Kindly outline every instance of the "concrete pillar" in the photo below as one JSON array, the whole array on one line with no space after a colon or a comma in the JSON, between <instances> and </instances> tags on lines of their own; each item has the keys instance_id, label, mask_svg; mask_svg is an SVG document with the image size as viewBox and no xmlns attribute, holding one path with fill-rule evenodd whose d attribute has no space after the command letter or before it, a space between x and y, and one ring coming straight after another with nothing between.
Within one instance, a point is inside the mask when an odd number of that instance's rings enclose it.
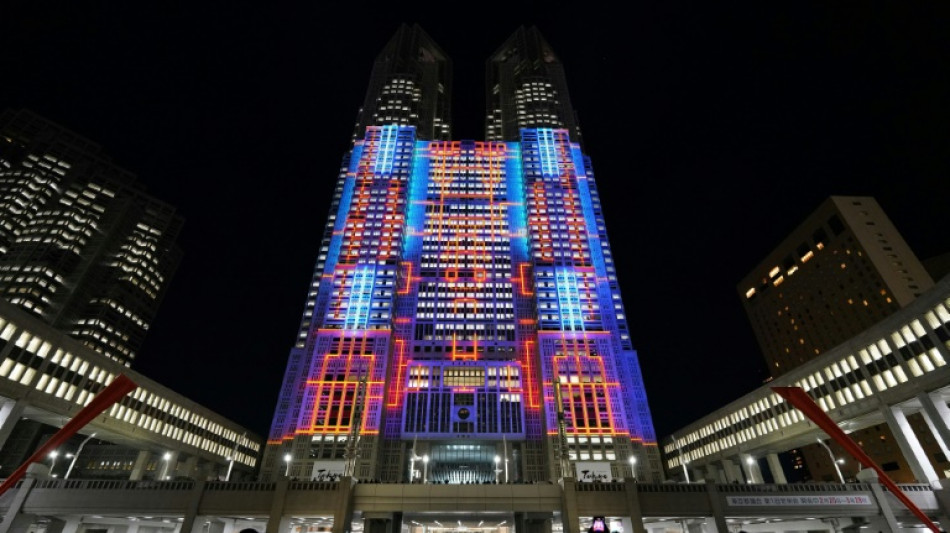
<instances>
[{"instance_id":1,"label":"concrete pillar","mask_svg":"<svg viewBox=\"0 0 950 533\"><path fill-rule=\"evenodd\" d=\"M513 518L513 525L514 533L526 533L527 527L525 523L525 512L515 512Z\"/></svg>"},{"instance_id":2,"label":"concrete pillar","mask_svg":"<svg viewBox=\"0 0 950 533\"><path fill-rule=\"evenodd\" d=\"M204 481L198 481L195 485L191 492L191 496L187 504L180 530L183 533L201 533L204 524L204 520L200 520L197 514L203 494L205 485Z\"/></svg>"},{"instance_id":3,"label":"concrete pillar","mask_svg":"<svg viewBox=\"0 0 950 533\"><path fill-rule=\"evenodd\" d=\"M726 519L721 497L714 483L707 481L706 489L715 526L716 533L730 533Z\"/></svg>"},{"instance_id":4,"label":"concrete pillar","mask_svg":"<svg viewBox=\"0 0 950 533\"><path fill-rule=\"evenodd\" d=\"M22 480L21 486L17 489L9 489L8 492L16 490L9 507L3 518L0 522L0 533L25 533L34 522L35 516L21 513L22 508L29 494L36 482L36 478L27 477Z\"/></svg>"},{"instance_id":5,"label":"concrete pillar","mask_svg":"<svg viewBox=\"0 0 950 533\"><path fill-rule=\"evenodd\" d=\"M706 472L704 476L704 481L711 481L715 483L726 483L725 478L721 469L716 466L715 464L710 462L706 466Z\"/></svg>"},{"instance_id":6,"label":"concrete pillar","mask_svg":"<svg viewBox=\"0 0 950 533\"><path fill-rule=\"evenodd\" d=\"M372 512L364 514L363 520L363 533L401 533L403 518L403 513L399 512Z\"/></svg>"},{"instance_id":7,"label":"concrete pillar","mask_svg":"<svg viewBox=\"0 0 950 533\"><path fill-rule=\"evenodd\" d=\"M31 529L37 517L33 514L17 513L8 521L5 516L4 522L0 526L0 530L4 533L28 533Z\"/></svg>"},{"instance_id":8,"label":"concrete pillar","mask_svg":"<svg viewBox=\"0 0 950 533\"><path fill-rule=\"evenodd\" d=\"M226 525L223 521L214 517L206 517L208 522L208 533L224 533Z\"/></svg>"},{"instance_id":9,"label":"concrete pillar","mask_svg":"<svg viewBox=\"0 0 950 533\"><path fill-rule=\"evenodd\" d=\"M339 504L333 515L333 520L332 533L346 533L350 531L353 518L353 506L354 500L353 495L353 491L356 481L353 477L346 476L341 478L337 486Z\"/></svg>"},{"instance_id":10,"label":"concrete pillar","mask_svg":"<svg viewBox=\"0 0 950 533\"><path fill-rule=\"evenodd\" d=\"M236 528L235 524L237 520L230 518L219 518L217 519L222 525L220 533L234 533Z\"/></svg>"},{"instance_id":11,"label":"concrete pillar","mask_svg":"<svg viewBox=\"0 0 950 533\"><path fill-rule=\"evenodd\" d=\"M152 453L146 450L141 450L138 454L134 463L129 479L132 481L137 481L142 479L149 460L152 455Z\"/></svg>"},{"instance_id":12,"label":"concrete pillar","mask_svg":"<svg viewBox=\"0 0 950 533\"><path fill-rule=\"evenodd\" d=\"M737 467L731 459L723 459L721 462L723 467L723 471L725 478L725 483L741 483L742 481L741 473L737 471Z\"/></svg>"},{"instance_id":13,"label":"concrete pillar","mask_svg":"<svg viewBox=\"0 0 950 533\"><path fill-rule=\"evenodd\" d=\"M788 484L787 479L785 476L784 471L778 456L776 453L770 453L766 456L770 473L775 484Z\"/></svg>"},{"instance_id":14,"label":"concrete pillar","mask_svg":"<svg viewBox=\"0 0 950 533\"><path fill-rule=\"evenodd\" d=\"M290 517L285 517L283 513L286 495L289 485L289 480L286 478L275 481L275 489L265 533L272 533L285 532L289 523ZM334 516L333 533L349 531L348 527L344 529L338 529L338 524Z\"/></svg>"},{"instance_id":15,"label":"concrete pillar","mask_svg":"<svg viewBox=\"0 0 950 533\"><path fill-rule=\"evenodd\" d=\"M881 511L881 515L884 519L884 523L879 525L878 530L883 531L888 528L891 532L895 533L900 531L896 518L879 481L877 472L873 469L867 468L858 472L856 476L859 482L866 483L870 486L873 495Z\"/></svg>"},{"instance_id":16,"label":"concrete pillar","mask_svg":"<svg viewBox=\"0 0 950 533\"><path fill-rule=\"evenodd\" d=\"M701 482L705 480L705 469L701 467L694 468L690 468L690 482Z\"/></svg>"},{"instance_id":17,"label":"concrete pillar","mask_svg":"<svg viewBox=\"0 0 950 533\"><path fill-rule=\"evenodd\" d=\"M563 533L580 533L580 527L575 484L574 478L561 478L562 490L562 527Z\"/></svg>"},{"instance_id":18,"label":"concrete pillar","mask_svg":"<svg viewBox=\"0 0 950 533\"><path fill-rule=\"evenodd\" d=\"M65 520L55 517L50 517L45 530L46 533L61 533L65 527L66 523Z\"/></svg>"},{"instance_id":19,"label":"concrete pillar","mask_svg":"<svg viewBox=\"0 0 950 533\"><path fill-rule=\"evenodd\" d=\"M902 410L898 407L884 405L880 409L903 455L916 479L920 482L939 486L939 478Z\"/></svg>"},{"instance_id":20,"label":"concrete pillar","mask_svg":"<svg viewBox=\"0 0 950 533\"><path fill-rule=\"evenodd\" d=\"M285 533L289 530L292 520L292 516L283 516L275 520L269 519L264 533L276 533L281 532Z\"/></svg>"},{"instance_id":21,"label":"concrete pillar","mask_svg":"<svg viewBox=\"0 0 950 533\"><path fill-rule=\"evenodd\" d=\"M78 515L65 515L67 516L60 515L57 521L57 529L50 529L52 522L47 528L47 533L76 533L78 530L82 522L82 517Z\"/></svg>"},{"instance_id":22,"label":"concrete pillar","mask_svg":"<svg viewBox=\"0 0 950 533\"><path fill-rule=\"evenodd\" d=\"M199 479L196 472L198 459L196 456L188 456L185 460L182 466L179 470L178 475L194 479ZM200 478L200 479L204 480L204 478Z\"/></svg>"},{"instance_id":23,"label":"concrete pillar","mask_svg":"<svg viewBox=\"0 0 950 533\"><path fill-rule=\"evenodd\" d=\"M131 522L127 525L126 529L126 533L138 533L139 527L140 526L139 522ZM199 532L200 533L200 529Z\"/></svg>"},{"instance_id":24,"label":"concrete pillar","mask_svg":"<svg viewBox=\"0 0 950 533\"><path fill-rule=\"evenodd\" d=\"M16 401L10 400L5 402L0 407L0 449L4 446L17 422L19 421L26 406L26 402L23 400Z\"/></svg>"},{"instance_id":25,"label":"concrete pillar","mask_svg":"<svg viewBox=\"0 0 950 533\"><path fill-rule=\"evenodd\" d=\"M632 531L632 533L646 533L643 524L643 519L642 512L639 500L638 487L635 479L631 478L624 479L627 504L627 515L630 519L632 529L624 531Z\"/></svg>"},{"instance_id":26,"label":"concrete pillar","mask_svg":"<svg viewBox=\"0 0 950 533\"><path fill-rule=\"evenodd\" d=\"M950 408L943 400L939 393L931 394L921 393L916 396L922 407L921 413L932 433L935 437L945 457L950 458Z\"/></svg>"},{"instance_id":27,"label":"concrete pillar","mask_svg":"<svg viewBox=\"0 0 950 533\"><path fill-rule=\"evenodd\" d=\"M373 517L368 517L363 519L363 533L389 533L390 525L390 520L385 518Z\"/></svg>"},{"instance_id":28,"label":"concrete pillar","mask_svg":"<svg viewBox=\"0 0 950 533\"><path fill-rule=\"evenodd\" d=\"M514 515L514 529L515 533L551 533L553 529L552 524L552 519L550 513L534 513L516 512Z\"/></svg>"}]
</instances>

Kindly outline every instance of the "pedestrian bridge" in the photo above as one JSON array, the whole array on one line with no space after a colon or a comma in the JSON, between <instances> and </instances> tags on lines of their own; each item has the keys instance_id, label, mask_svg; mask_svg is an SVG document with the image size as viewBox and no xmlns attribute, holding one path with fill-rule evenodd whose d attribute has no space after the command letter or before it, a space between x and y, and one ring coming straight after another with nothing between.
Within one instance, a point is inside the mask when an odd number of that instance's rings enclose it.
<instances>
[{"instance_id":1,"label":"pedestrian bridge","mask_svg":"<svg viewBox=\"0 0 950 533\"><path fill-rule=\"evenodd\" d=\"M337 482L239 482L63 480L27 478L0 498L0 532L85 533L234 533L251 528L263 533L348 532L383 533L446 533L450 530L471 533L578 533L589 528L593 517L605 517L610 532L639 533L757 531L840 531L867 526L879 531L922 528L913 515L877 482L849 484L797 484L639 483L632 479L610 483L579 483L569 479L543 484L488 484L470 485L357 483L349 477ZM944 495L927 484L901 485L904 492L932 519L947 524L939 504Z\"/></svg>"}]
</instances>

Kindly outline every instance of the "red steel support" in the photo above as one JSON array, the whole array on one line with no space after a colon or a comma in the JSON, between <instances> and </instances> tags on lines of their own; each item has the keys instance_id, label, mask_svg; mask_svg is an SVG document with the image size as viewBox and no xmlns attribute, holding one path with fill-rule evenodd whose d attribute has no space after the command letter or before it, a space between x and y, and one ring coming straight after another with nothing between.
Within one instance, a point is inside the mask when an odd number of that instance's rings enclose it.
<instances>
[{"instance_id":1,"label":"red steel support","mask_svg":"<svg viewBox=\"0 0 950 533\"><path fill-rule=\"evenodd\" d=\"M138 387L133 381L121 373L69 421L15 471L0 485L0 496L4 493L24 476L29 465L42 460L45 456L72 437L76 432L98 416L103 411L119 401L127 394Z\"/></svg>"},{"instance_id":2,"label":"red steel support","mask_svg":"<svg viewBox=\"0 0 950 533\"><path fill-rule=\"evenodd\" d=\"M782 397L817 425L854 457L863 467L873 469L877 472L880 482L917 517L935 533L940 533L940 529L918 508L874 461L864 452L862 448L843 432L837 425L812 399L801 387L771 387L771 389Z\"/></svg>"}]
</instances>

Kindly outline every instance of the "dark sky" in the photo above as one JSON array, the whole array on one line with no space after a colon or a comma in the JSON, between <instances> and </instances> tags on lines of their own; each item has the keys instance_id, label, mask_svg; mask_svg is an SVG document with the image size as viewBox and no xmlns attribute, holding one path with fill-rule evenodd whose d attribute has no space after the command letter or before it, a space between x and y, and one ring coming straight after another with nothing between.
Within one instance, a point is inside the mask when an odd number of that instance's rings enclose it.
<instances>
[{"instance_id":1,"label":"dark sky","mask_svg":"<svg viewBox=\"0 0 950 533\"><path fill-rule=\"evenodd\" d=\"M240 2L143 2L79 3L8 0L0 7L0 107L28 108L99 143L118 164L137 174L150 193L176 207L186 221L179 241L186 253L134 369L265 436L268 429L288 352L294 340L338 167L366 88L373 59L401 22L419 23L454 60L456 138L482 139L484 60L520 25L537 25L562 60L600 188L619 278L658 434L664 436L761 385L767 374L736 292L736 284L828 195L874 195L921 259L950 251L946 230L950 164L950 18L938 2L833 2L811 6L777 2L724 5L720 2L612 2L610 9L594 3L506 2L379 3L347 2L244 3Z\"/></svg>"}]
</instances>

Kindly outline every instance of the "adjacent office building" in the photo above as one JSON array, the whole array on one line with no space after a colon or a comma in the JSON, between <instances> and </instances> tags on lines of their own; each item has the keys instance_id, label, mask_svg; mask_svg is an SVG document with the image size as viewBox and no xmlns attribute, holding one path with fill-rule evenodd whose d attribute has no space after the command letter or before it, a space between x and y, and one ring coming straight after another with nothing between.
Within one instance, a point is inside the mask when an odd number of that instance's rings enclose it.
<instances>
[{"instance_id":1,"label":"adjacent office building","mask_svg":"<svg viewBox=\"0 0 950 533\"><path fill-rule=\"evenodd\" d=\"M128 366L135 359L182 254L175 243L183 222L172 207L146 194L134 175L113 163L97 144L26 110L6 110L0 117L0 296L111 359Z\"/></svg>"},{"instance_id":2,"label":"adjacent office building","mask_svg":"<svg viewBox=\"0 0 950 533\"><path fill-rule=\"evenodd\" d=\"M7 110L0 115L0 296L0 475L9 475L83 406L120 373L134 379L139 387L61 446L62 458L49 457L52 474L125 479L188 477L198 478L235 476L249 477L256 467L261 439L246 429L129 370L155 316L182 254L176 242L183 220L172 207L146 194L134 175L112 162L99 145L27 110ZM70 466L66 453L77 453L82 449L83 461Z\"/></svg>"},{"instance_id":3,"label":"adjacent office building","mask_svg":"<svg viewBox=\"0 0 950 533\"><path fill-rule=\"evenodd\" d=\"M561 63L536 29L520 29L487 61L488 87L485 141L449 140L452 62L420 27L402 26L374 63L370 87L357 122L357 136L341 167L296 342L292 347L262 464L261 479L347 477L395 482L462 483L542 482L564 477L603 482L632 476L645 481L660 481L662 469L636 353L632 348L590 158L583 153Z\"/></svg>"},{"instance_id":4,"label":"adjacent office building","mask_svg":"<svg viewBox=\"0 0 950 533\"><path fill-rule=\"evenodd\" d=\"M934 286L934 281L873 197L833 196L825 201L737 285L740 297L772 376L777 377L850 339L900 309ZM913 481L913 476L886 424L878 424L854 432L851 436L897 481ZM838 480L837 474L828 452L816 444L800 449L810 476L817 480ZM950 464L933 439L921 439L938 472L950 468ZM909 419L925 435L929 434L920 415Z\"/></svg>"}]
</instances>

